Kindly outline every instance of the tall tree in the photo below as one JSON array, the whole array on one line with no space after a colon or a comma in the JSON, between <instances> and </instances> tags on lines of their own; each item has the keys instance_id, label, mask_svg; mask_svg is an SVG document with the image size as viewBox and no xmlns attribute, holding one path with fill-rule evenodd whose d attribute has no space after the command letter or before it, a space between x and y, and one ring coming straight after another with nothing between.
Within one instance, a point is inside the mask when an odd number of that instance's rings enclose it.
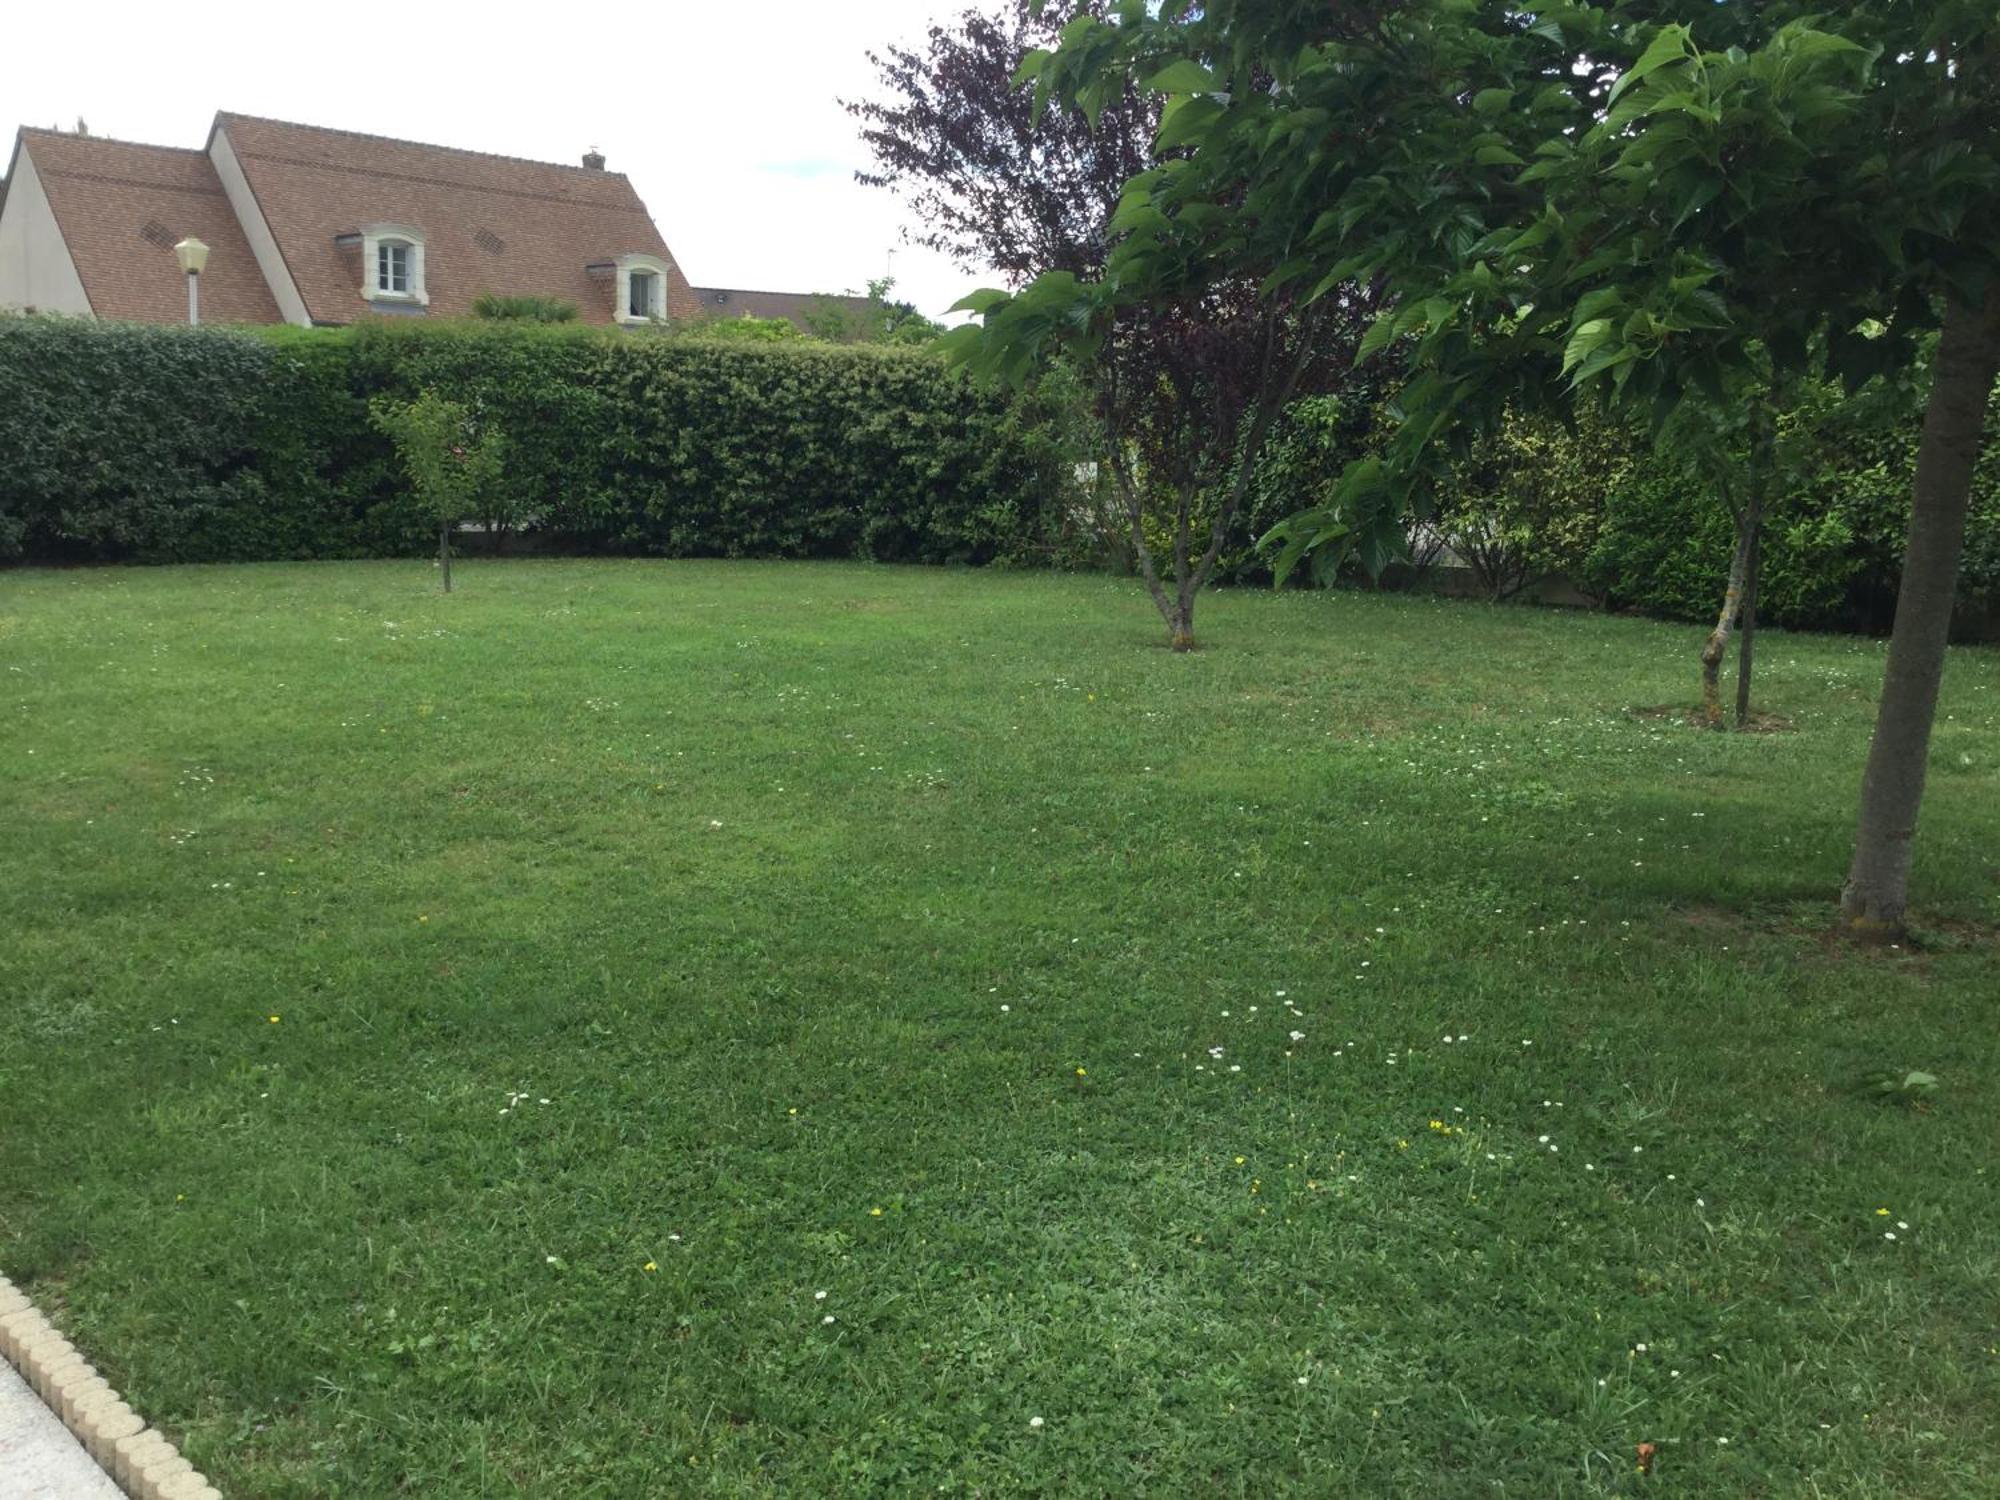
<instances>
[{"instance_id":1,"label":"tall tree","mask_svg":"<svg viewBox=\"0 0 2000 1500\"><path fill-rule=\"evenodd\" d=\"M1357 280L1380 282L1397 300L1367 346L1402 340L1413 358L1403 424L1386 456L1350 466L1333 505L1294 519L1280 537L1285 565L1309 551L1397 535L1445 451L1512 401L1600 400L1666 417L1686 398L1723 403L1765 364L1780 382L1812 370L1816 351L1853 387L1908 360L1914 337L1941 327L1902 597L1843 913L1853 931L1877 936L1902 930L1909 854L1943 655L1970 471L2000 344L1989 287L2000 264L2000 18L1989 0L1864 0L1818 16L1786 0L1751 6L1695 0L1585 0L1529 8L1507 0L1212 0L1202 6L1128 7L1116 25L1077 24L1038 68L1040 92L1087 108L1136 77L1169 94L1162 125L1185 153L1175 172L1140 177L1132 190L1202 248L1173 260L1112 253L1110 271L1132 296L1172 300L1190 278L1254 268L1267 295L1306 301Z\"/></svg>"},{"instance_id":2,"label":"tall tree","mask_svg":"<svg viewBox=\"0 0 2000 1500\"><path fill-rule=\"evenodd\" d=\"M969 8L952 21L933 24L921 48L894 45L868 55L879 73L879 96L845 103L877 165L856 175L860 183L894 190L907 201L917 228L904 231L909 241L939 252L970 272L995 271L1012 287L1051 270L1094 275L1108 250L1105 229L1128 180L1149 166L1159 101L1132 89L1105 103L1091 120L1069 111L1038 112L1033 92L1015 78L1025 56L1057 46L1066 20L1025 0L1007 0L996 12ZM1111 7L1098 3L1080 8L1082 14L1104 16Z\"/></svg>"}]
</instances>

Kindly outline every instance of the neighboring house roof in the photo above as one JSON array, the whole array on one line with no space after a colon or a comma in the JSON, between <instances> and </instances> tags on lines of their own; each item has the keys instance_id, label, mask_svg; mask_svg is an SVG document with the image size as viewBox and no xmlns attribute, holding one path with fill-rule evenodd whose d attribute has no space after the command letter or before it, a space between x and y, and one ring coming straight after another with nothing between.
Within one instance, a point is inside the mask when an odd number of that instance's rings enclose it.
<instances>
[{"instance_id":1,"label":"neighboring house roof","mask_svg":"<svg viewBox=\"0 0 2000 1500\"><path fill-rule=\"evenodd\" d=\"M280 321L279 311L208 157L199 151L139 144L24 127L18 147L28 152L94 312L98 318L185 322L188 291L172 247L183 238L194 236L211 246L210 264L201 279L201 314L204 322L270 323Z\"/></svg>"},{"instance_id":2,"label":"neighboring house roof","mask_svg":"<svg viewBox=\"0 0 2000 1500\"><path fill-rule=\"evenodd\" d=\"M652 219L624 173L538 162L222 112L213 129L224 132L313 322L348 323L367 312L355 233L368 223L405 223L423 234L430 316L466 316L480 293L550 295L575 302L586 322L612 322L615 278L603 269L624 254L648 254L668 263L667 312L688 317L693 309L691 293Z\"/></svg>"},{"instance_id":3,"label":"neighboring house roof","mask_svg":"<svg viewBox=\"0 0 2000 1500\"><path fill-rule=\"evenodd\" d=\"M873 304L866 296L766 291L730 288L696 287L691 290L703 318L719 318L749 316L759 318L785 318L806 331L812 331L808 319L823 318L830 310L837 309L855 319L866 318Z\"/></svg>"}]
</instances>

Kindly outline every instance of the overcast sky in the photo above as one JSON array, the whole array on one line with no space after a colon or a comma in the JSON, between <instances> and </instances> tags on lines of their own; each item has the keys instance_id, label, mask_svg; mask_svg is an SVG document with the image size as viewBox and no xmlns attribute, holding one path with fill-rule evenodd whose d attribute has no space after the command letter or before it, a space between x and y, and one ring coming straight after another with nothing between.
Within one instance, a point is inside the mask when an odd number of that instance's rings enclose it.
<instances>
[{"instance_id":1,"label":"overcast sky","mask_svg":"<svg viewBox=\"0 0 2000 1500\"><path fill-rule=\"evenodd\" d=\"M5 68L0 70L0 126L72 126L80 115L95 135L200 148L217 109L539 159L574 162L593 144L632 179L684 271L695 284L800 291L860 290L892 261L899 292L933 315L990 277L965 276L933 254L901 245L902 208L891 194L853 181L868 157L838 99L876 90L866 50L922 37L932 16L957 14L969 0L763 0L756 4L646 4L637 6L412 0L327 6L211 0L174 4L112 0L80 9L46 3L10 6Z\"/></svg>"}]
</instances>

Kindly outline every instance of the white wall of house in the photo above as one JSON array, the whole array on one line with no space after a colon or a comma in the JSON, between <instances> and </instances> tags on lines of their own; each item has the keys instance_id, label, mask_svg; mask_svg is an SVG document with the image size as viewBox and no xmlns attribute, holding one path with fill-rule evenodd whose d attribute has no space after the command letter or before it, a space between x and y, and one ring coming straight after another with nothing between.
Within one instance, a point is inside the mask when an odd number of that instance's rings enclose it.
<instances>
[{"instance_id":1,"label":"white wall of house","mask_svg":"<svg viewBox=\"0 0 2000 1500\"><path fill-rule=\"evenodd\" d=\"M89 299L25 145L17 153L14 176L8 186L4 209L0 209L0 307L92 316Z\"/></svg>"},{"instance_id":2,"label":"white wall of house","mask_svg":"<svg viewBox=\"0 0 2000 1500\"><path fill-rule=\"evenodd\" d=\"M219 127L213 131L208 153L229 201L243 229L250 248L286 322L306 327L312 321L234 152L225 130Z\"/></svg>"}]
</instances>

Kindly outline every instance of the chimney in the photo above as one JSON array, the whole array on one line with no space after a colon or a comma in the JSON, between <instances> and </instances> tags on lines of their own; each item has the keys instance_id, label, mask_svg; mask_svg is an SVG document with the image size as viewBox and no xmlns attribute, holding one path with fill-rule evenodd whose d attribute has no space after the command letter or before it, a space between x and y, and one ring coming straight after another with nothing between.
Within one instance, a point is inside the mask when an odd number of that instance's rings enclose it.
<instances>
[{"instance_id":1,"label":"chimney","mask_svg":"<svg viewBox=\"0 0 2000 1500\"><path fill-rule=\"evenodd\" d=\"M602 171L605 166L605 157L594 147L582 156L582 166L587 169Z\"/></svg>"}]
</instances>

